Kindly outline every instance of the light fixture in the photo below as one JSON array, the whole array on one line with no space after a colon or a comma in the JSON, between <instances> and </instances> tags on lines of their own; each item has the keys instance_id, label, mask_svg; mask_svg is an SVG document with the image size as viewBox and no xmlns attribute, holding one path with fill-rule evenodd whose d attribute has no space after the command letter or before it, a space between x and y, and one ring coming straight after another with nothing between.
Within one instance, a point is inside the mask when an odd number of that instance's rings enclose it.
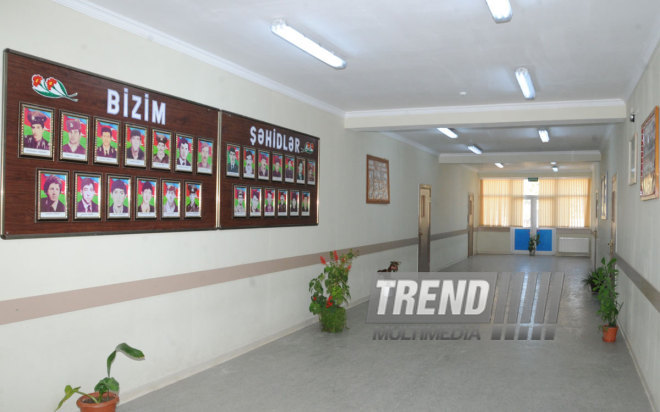
<instances>
[{"instance_id":1,"label":"light fixture","mask_svg":"<svg viewBox=\"0 0 660 412\"><path fill-rule=\"evenodd\" d=\"M272 24L271 29L273 33L309 54L336 69L344 69L346 66L346 62L342 59L290 26L282 19L276 19Z\"/></svg>"},{"instance_id":2,"label":"light fixture","mask_svg":"<svg viewBox=\"0 0 660 412\"><path fill-rule=\"evenodd\" d=\"M549 134L547 129L538 129L538 133L540 138L543 143L545 143L549 142Z\"/></svg>"},{"instance_id":3,"label":"light fixture","mask_svg":"<svg viewBox=\"0 0 660 412\"><path fill-rule=\"evenodd\" d=\"M501 163L497 162L496 164L495 162L495 166L499 167L497 168L502 168L505 166Z\"/></svg>"},{"instance_id":4,"label":"light fixture","mask_svg":"<svg viewBox=\"0 0 660 412\"><path fill-rule=\"evenodd\" d=\"M549 163L553 166L556 166L557 164L557 162L556 161L552 161Z\"/></svg>"},{"instance_id":5,"label":"light fixture","mask_svg":"<svg viewBox=\"0 0 660 412\"><path fill-rule=\"evenodd\" d=\"M511 6L508 0L485 0L488 6L491 14L496 23L502 23L510 21L512 17L512 11Z\"/></svg>"},{"instance_id":6,"label":"light fixture","mask_svg":"<svg viewBox=\"0 0 660 412\"><path fill-rule=\"evenodd\" d=\"M474 145L468 145L467 148L475 154L482 154L482 151L478 146Z\"/></svg>"},{"instance_id":7,"label":"light fixture","mask_svg":"<svg viewBox=\"0 0 660 412\"><path fill-rule=\"evenodd\" d=\"M556 165L552 167L553 172L558 172L558 165L557 167Z\"/></svg>"},{"instance_id":8,"label":"light fixture","mask_svg":"<svg viewBox=\"0 0 660 412\"><path fill-rule=\"evenodd\" d=\"M528 69L524 67L520 67L515 70L515 75L520 87L523 94L526 99L534 99L535 95L535 90Z\"/></svg>"},{"instance_id":9,"label":"light fixture","mask_svg":"<svg viewBox=\"0 0 660 412\"><path fill-rule=\"evenodd\" d=\"M458 138L458 135L452 130L448 128L438 128L436 129L450 138L454 139Z\"/></svg>"}]
</instances>

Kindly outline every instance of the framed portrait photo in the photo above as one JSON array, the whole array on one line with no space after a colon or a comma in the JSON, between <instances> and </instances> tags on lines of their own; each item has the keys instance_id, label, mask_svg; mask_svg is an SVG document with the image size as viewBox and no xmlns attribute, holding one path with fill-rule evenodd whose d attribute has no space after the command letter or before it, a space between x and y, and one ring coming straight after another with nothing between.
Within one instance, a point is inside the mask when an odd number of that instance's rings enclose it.
<instances>
[{"instance_id":1,"label":"framed portrait photo","mask_svg":"<svg viewBox=\"0 0 660 412\"><path fill-rule=\"evenodd\" d=\"M107 211L106 215L108 219L130 219L131 201L131 180L130 176L107 175Z\"/></svg>"},{"instance_id":2,"label":"framed portrait photo","mask_svg":"<svg viewBox=\"0 0 660 412\"><path fill-rule=\"evenodd\" d=\"M303 184L305 183L306 179L306 159L304 158L297 157L296 160L296 183Z\"/></svg>"},{"instance_id":3,"label":"framed portrait photo","mask_svg":"<svg viewBox=\"0 0 660 412\"><path fill-rule=\"evenodd\" d=\"M276 209L276 189L272 188L265 188L264 193L264 197L263 212L265 217L274 217Z\"/></svg>"},{"instance_id":4,"label":"framed portrait photo","mask_svg":"<svg viewBox=\"0 0 660 412\"><path fill-rule=\"evenodd\" d=\"M282 154L273 152L272 155L272 170L271 177L272 181L282 182L283 178L283 164L284 160Z\"/></svg>"},{"instance_id":5,"label":"framed portrait photo","mask_svg":"<svg viewBox=\"0 0 660 412\"><path fill-rule=\"evenodd\" d=\"M95 118L94 137L95 135L94 152L94 162L100 164L118 165L118 155L120 148L120 130L119 123L114 121L99 118Z\"/></svg>"},{"instance_id":6,"label":"framed portrait photo","mask_svg":"<svg viewBox=\"0 0 660 412\"><path fill-rule=\"evenodd\" d=\"M171 170L171 154L172 132L155 129L152 132L151 143L152 148L151 167L153 169Z\"/></svg>"},{"instance_id":7,"label":"framed portrait photo","mask_svg":"<svg viewBox=\"0 0 660 412\"><path fill-rule=\"evenodd\" d=\"M640 195L642 200L654 199L659 197L659 185L658 181L659 177L658 160L659 147L658 134L658 123L659 109L657 105L642 125L641 130L641 142L640 181Z\"/></svg>"},{"instance_id":8,"label":"framed portrait photo","mask_svg":"<svg viewBox=\"0 0 660 412\"><path fill-rule=\"evenodd\" d=\"M178 181L162 180L161 188L162 198L161 216L164 218L180 218L180 199L181 183Z\"/></svg>"},{"instance_id":9,"label":"framed portrait photo","mask_svg":"<svg viewBox=\"0 0 660 412\"><path fill-rule=\"evenodd\" d=\"M255 167L256 151L254 147L244 147L243 152L243 159L242 170L243 178L250 178L254 179L256 175L255 171Z\"/></svg>"},{"instance_id":10,"label":"framed portrait photo","mask_svg":"<svg viewBox=\"0 0 660 412\"><path fill-rule=\"evenodd\" d=\"M277 211L277 216L283 216L281 217L287 216L288 208L288 189L278 189L277 200L278 198Z\"/></svg>"},{"instance_id":11,"label":"framed portrait photo","mask_svg":"<svg viewBox=\"0 0 660 412\"><path fill-rule=\"evenodd\" d=\"M146 167L146 150L145 141L147 134L147 130L145 127L132 125L125 125L125 153L124 164L125 166L140 167Z\"/></svg>"},{"instance_id":12,"label":"framed portrait photo","mask_svg":"<svg viewBox=\"0 0 660 412\"><path fill-rule=\"evenodd\" d=\"M637 133L634 133L632 137L628 141L628 184L631 185L635 184L637 181L637 154L636 152L638 137Z\"/></svg>"},{"instance_id":13,"label":"framed portrait photo","mask_svg":"<svg viewBox=\"0 0 660 412\"><path fill-rule=\"evenodd\" d=\"M226 145L226 176L240 177L240 169L241 149L239 145L231 144L230 143Z\"/></svg>"},{"instance_id":14,"label":"framed portrait photo","mask_svg":"<svg viewBox=\"0 0 660 412\"><path fill-rule=\"evenodd\" d=\"M38 170L37 177L37 197L37 216L38 220L64 220L68 219L68 206L67 202L68 196L68 171Z\"/></svg>"},{"instance_id":15,"label":"framed portrait photo","mask_svg":"<svg viewBox=\"0 0 660 412\"><path fill-rule=\"evenodd\" d=\"M75 208L74 219L101 219L101 207L102 203L101 190L102 183L100 174L92 174L75 172Z\"/></svg>"},{"instance_id":16,"label":"framed portrait photo","mask_svg":"<svg viewBox=\"0 0 660 412\"><path fill-rule=\"evenodd\" d=\"M247 186L234 186L233 195L233 217L246 217L247 215L246 211L247 211L246 203L247 199Z\"/></svg>"},{"instance_id":17,"label":"framed portrait photo","mask_svg":"<svg viewBox=\"0 0 660 412\"><path fill-rule=\"evenodd\" d=\"M135 217L139 219L154 219L157 217L158 195L158 183L157 179L153 178L136 177L136 189L137 193L135 197Z\"/></svg>"},{"instance_id":18,"label":"framed portrait photo","mask_svg":"<svg viewBox=\"0 0 660 412\"><path fill-rule=\"evenodd\" d=\"M371 203L390 204L389 170L389 160L367 155L366 197L366 203Z\"/></svg>"},{"instance_id":19,"label":"framed portrait photo","mask_svg":"<svg viewBox=\"0 0 660 412\"><path fill-rule=\"evenodd\" d=\"M89 117L85 116L66 112L62 112L61 116L60 147L60 159L84 162L88 162L88 143Z\"/></svg>"},{"instance_id":20,"label":"framed portrait photo","mask_svg":"<svg viewBox=\"0 0 660 412\"><path fill-rule=\"evenodd\" d=\"M266 151L258 150L258 179L263 180L270 180L270 152Z\"/></svg>"},{"instance_id":21,"label":"framed portrait photo","mask_svg":"<svg viewBox=\"0 0 660 412\"><path fill-rule=\"evenodd\" d=\"M262 216L262 199L263 189L260 187L250 187L250 217L258 217Z\"/></svg>"},{"instance_id":22,"label":"framed portrait photo","mask_svg":"<svg viewBox=\"0 0 660 412\"><path fill-rule=\"evenodd\" d=\"M301 194L302 198L301 203L301 216L310 216L310 207L311 193L308 191L302 191Z\"/></svg>"},{"instance_id":23,"label":"framed portrait photo","mask_svg":"<svg viewBox=\"0 0 660 412\"><path fill-rule=\"evenodd\" d=\"M194 137L178 134L176 136L177 149L176 147L175 171L186 172L192 172L193 150L194 144L193 146Z\"/></svg>"},{"instance_id":24,"label":"framed portrait photo","mask_svg":"<svg viewBox=\"0 0 660 412\"><path fill-rule=\"evenodd\" d=\"M185 182L186 196L185 203L185 207L184 218L200 218L201 216L202 202L202 183L198 182Z\"/></svg>"},{"instance_id":25,"label":"framed portrait photo","mask_svg":"<svg viewBox=\"0 0 660 412\"><path fill-rule=\"evenodd\" d=\"M291 190L289 209L289 215L292 216L299 216L300 210L300 192L297 190Z\"/></svg>"},{"instance_id":26,"label":"framed portrait photo","mask_svg":"<svg viewBox=\"0 0 660 412\"><path fill-rule=\"evenodd\" d=\"M286 155L285 158L284 168L285 182L290 183L294 183L295 179L295 157Z\"/></svg>"},{"instance_id":27,"label":"framed portrait photo","mask_svg":"<svg viewBox=\"0 0 660 412\"><path fill-rule=\"evenodd\" d=\"M213 157L214 153L213 148L213 140L208 139L198 138L197 141L197 173L211 175L213 172Z\"/></svg>"},{"instance_id":28,"label":"framed portrait photo","mask_svg":"<svg viewBox=\"0 0 660 412\"><path fill-rule=\"evenodd\" d=\"M307 163L307 184L311 185L315 185L316 183L316 161L314 160L308 160Z\"/></svg>"},{"instance_id":29,"label":"framed portrait photo","mask_svg":"<svg viewBox=\"0 0 660 412\"><path fill-rule=\"evenodd\" d=\"M33 105L21 104L21 108L20 131L19 135L20 143L20 155L50 158L53 159L53 131L52 127L54 118L54 110Z\"/></svg>"}]
</instances>

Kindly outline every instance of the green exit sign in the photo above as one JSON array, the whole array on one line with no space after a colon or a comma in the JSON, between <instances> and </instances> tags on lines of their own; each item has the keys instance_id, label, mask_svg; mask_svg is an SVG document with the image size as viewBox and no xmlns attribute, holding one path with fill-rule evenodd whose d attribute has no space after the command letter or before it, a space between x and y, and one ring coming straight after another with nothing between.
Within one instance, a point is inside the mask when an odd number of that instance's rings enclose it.
<instances>
[{"instance_id":1,"label":"green exit sign","mask_svg":"<svg viewBox=\"0 0 660 412\"><path fill-rule=\"evenodd\" d=\"M536 177L529 177L528 180L530 182L538 182L538 179L540 178Z\"/></svg>"}]
</instances>

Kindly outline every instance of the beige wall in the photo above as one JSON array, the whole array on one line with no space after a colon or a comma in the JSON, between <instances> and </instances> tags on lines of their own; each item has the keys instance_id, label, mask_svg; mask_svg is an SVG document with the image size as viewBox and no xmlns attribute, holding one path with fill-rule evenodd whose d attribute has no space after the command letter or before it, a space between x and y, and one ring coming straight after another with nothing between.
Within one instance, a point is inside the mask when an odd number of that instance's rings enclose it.
<instances>
[{"instance_id":1,"label":"beige wall","mask_svg":"<svg viewBox=\"0 0 660 412\"><path fill-rule=\"evenodd\" d=\"M602 151L601 173L607 171L610 182L613 174L618 175L617 194L617 253L648 282L652 285L656 292L660 289L660 254L658 254L660 226L660 199L641 201L639 194L639 175L636 184L628 186L628 141L634 133L640 134L642 124L654 107L660 103L660 50L656 49L647 68L627 103L629 109L633 109L637 114L635 123L628 122L614 129L603 144ZM660 409L660 313L622 271L619 284L620 298L624 304L620 317L619 322L626 336L634 358L649 391L656 409ZM609 253L607 243L610 238L611 214L608 213L608 220L598 220L599 235L598 250L599 259ZM637 149L638 161L640 148L638 144ZM609 204L611 208L611 197L608 193Z\"/></svg>"},{"instance_id":2,"label":"beige wall","mask_svg":"<svg viewBox=\"0 0 660 412\"><path fill-rule=\"evenodd\" d=\"M432 233L464 229L467 192L475 185L476 174L461 166L439 166L437 157L379 134L345 132L342 117L250 82L160 44L126 32L47 0L25 0L4 3L0 15L0 45L165 93L234 112L321 137L319 226L307 227L55 238L0 241L1 303L34 296L38 305L43 295L77 290L140 281L308 254L417 237L417 200L419 183L433 185ZM66 384L81 385L89 391L103 374L105 357L122 340L145 350L147 361L139 363L118 359L112 373L122 384L122 399L127 400L293 330L314 320L308 311L307 281L320 271L318 264L93 308L0 325L0 411L21 411L26 398L32 402L30 410L53 410ZM404 272L417 270L417 246L412 245L358 257L351 274L353 301L361 301L367 296L374 271L398 259ZM388 205L365 204L365 154L390 159L392 202ZM444 240L433 242L433 266L442 266L466 257L467 246L447 245ZM119 262L97 258L100 250L121 250L125 257ZM144 257L164 254L173 259L145 261ZM63 410L76 410L72 401Z\"/></svg>"}]
</instances>

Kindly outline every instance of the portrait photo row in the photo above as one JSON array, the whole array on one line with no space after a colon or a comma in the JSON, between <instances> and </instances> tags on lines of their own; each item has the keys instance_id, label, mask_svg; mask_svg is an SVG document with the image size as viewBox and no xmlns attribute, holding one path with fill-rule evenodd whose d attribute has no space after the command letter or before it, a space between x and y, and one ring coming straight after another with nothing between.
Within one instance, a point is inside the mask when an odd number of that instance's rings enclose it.
<instances>
[{"instance_id":1,"label":"portrait photo row","mask_svg":"<svg viewBox=\"0 0 660 412\"><path fill-rule=\"evenodd\" d=\"M201 218L203 185L201 182L163 179L108 174L104 175L82 172L75 172L71 176L68 171L56 170L38 170L36 200L37 220L140 219L162 219Z\"/></svg>"}]
</instances>

